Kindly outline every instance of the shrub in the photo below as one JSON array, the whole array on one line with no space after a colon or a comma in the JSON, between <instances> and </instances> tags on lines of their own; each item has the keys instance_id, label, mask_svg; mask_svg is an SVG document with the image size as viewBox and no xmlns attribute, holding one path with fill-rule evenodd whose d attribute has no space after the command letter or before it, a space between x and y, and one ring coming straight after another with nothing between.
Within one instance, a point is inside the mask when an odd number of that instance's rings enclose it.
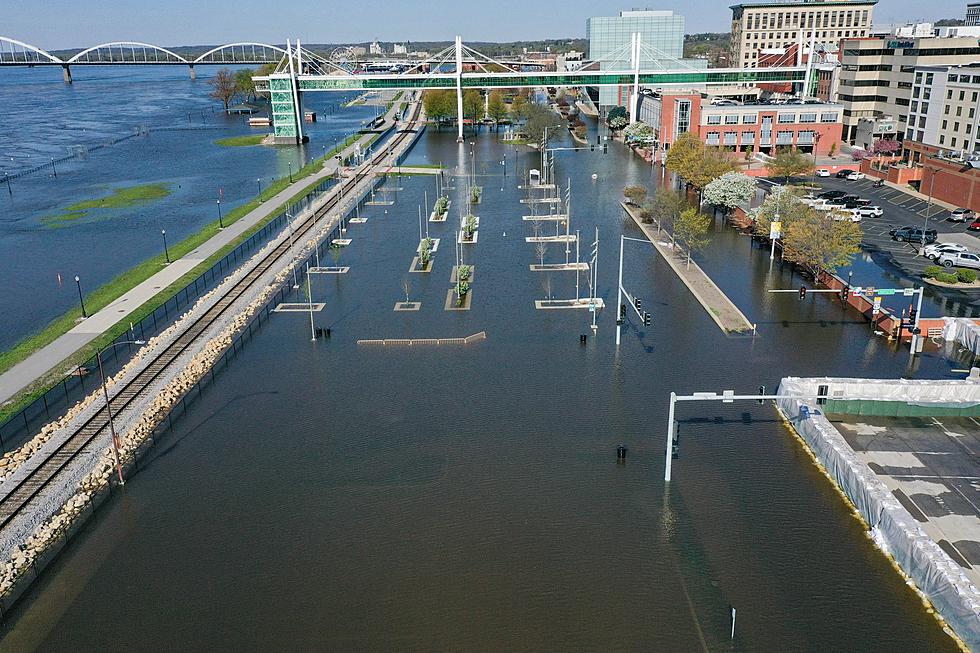
<instances>
[{"instance_id":1,"label":"shrub","mask_svg":"<svg viewBox=\"0 0 980 653\"><path fill-rule=\"evenodd\" d=\"M442 196L436 200L435 207L434 206L436 215L441 215L446 212L449 204L448 197Z\"/></svg>"},{"instance_id":2,"label":"shrub","mask_svg":"<svg viewBox=\"0 0 980 653\"><path fill-rule=\"evenodd\" d=\"M653 221L654 212L652 208L648 206L644 206L639 212L639 216L642 222L646 224L651 224Z\"/></svg>"},{"instance_id":3,"label":"shrub","mask_svg":"<svg viewBox=\"0 0 980 653\"><path fill-rule=\"evenodd\" d=\"M473 186L470 190L470 203L479 203L482 192L482 187L478 186Z\"/></svg>"},{"instance_id":4,"label":"shrub","mask_svg":"<svg viewBox=\"0 0 980 653\"><path fill-rule=\"evenodd\" d=\"M959 269L955 272L959 282L964 283L974 283L977 279L977 272L973 270L969 269Z\"/></svg>"},{"instance_id":5,"label":"shrub","mask_svg":"<svg viewBox=\"0 0 980 653\"><path fill-rule=\"evenodd\" d=\"M458 270L458 276L461 282L467 281L471 277L472 270L471 266L467 265L461 265Z\"/></svg>"},{"instance_id":6,"label":"shrub","mask_svg":"<svg viewBox=\"0 0 980 653\"><path fill-rule=\"evenodd\" d=\"M939 274L943 272L943 267L935 265L926 266L926 267L923 271L922 276L928 278L935 278Z\"/></svg>"},{"instance_id":7,"label":"shrub","mask_svg":"<svg viewBox=\"0 0 980 653\"><path fill-rule=\"evenodd\" d=\"M943 272L936 274L934 278L938 281L944 283L953 284L957 283L958 279L957 274L953 273Z\"/></svg>"}]
</instances>

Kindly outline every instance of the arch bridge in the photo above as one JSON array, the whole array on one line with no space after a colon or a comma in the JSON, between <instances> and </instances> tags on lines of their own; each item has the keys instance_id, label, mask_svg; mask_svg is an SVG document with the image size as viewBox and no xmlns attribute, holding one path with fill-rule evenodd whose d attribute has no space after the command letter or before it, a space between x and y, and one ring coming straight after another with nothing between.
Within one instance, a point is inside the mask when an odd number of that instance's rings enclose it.
<instances>
[{"instance_id":1,"label":"arch bridge","mask_svg":"<svg viewBox=\"0 0 980 653\"><path fill-rule=\"evenodd\" d=\"M287 52L282 46L253 42L238 42L217 46L195 57L185 56L164 47L148 43L132 41L121 41L98 44L78 51L70 56L59 56L28 43L0 35L0 66L62 66L66 83L72 83L71 67L81 65L187 65L194 79L196 65L252 64L257 65L279 63Z\"/></svg>"}]
</instances>

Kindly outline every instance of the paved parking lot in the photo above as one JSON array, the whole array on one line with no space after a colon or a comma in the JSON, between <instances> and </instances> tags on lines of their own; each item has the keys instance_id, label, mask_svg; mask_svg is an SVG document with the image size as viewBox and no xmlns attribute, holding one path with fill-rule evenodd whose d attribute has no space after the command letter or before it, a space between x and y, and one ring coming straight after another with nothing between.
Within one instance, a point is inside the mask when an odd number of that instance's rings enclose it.
<instances>
[{"instance_id":1,"label":"paved parking lot","mask_svg":"<svg viewBox=\"0 0 980 653\"><path fill-rule=\"evenodd\" d=\"M877 417L850 415L830 416L834 425L861 459L865 461L921 526L964 570L974 583L980 584L980 459L980 420L966 417L935 418L927 417Z\"/></svg>"},{"instance_id":2,"label":"paved parking lot","mask_svg":"<svg viewBox=\"0 0 980 653\"><path fill-rule=\"evenodd\" d=\"M924 268L935 263L919 256L917 246L893 240L889 233L891 229L904 226L926 227L938 231L938 242L955 242L980 252L980 238L966 231L968 224L947 221L951 211L935 204L930 207L928 202L890 187L874 188L872 178L855 181L832 178L818 178L816 182L823 190L840 190L871 200L873 205L879 205L885 213L880 217L863 218L862 225L865 233L863 248L873 254L881 254L907 277L918 280Z\"/></svg>"}]
</instances>

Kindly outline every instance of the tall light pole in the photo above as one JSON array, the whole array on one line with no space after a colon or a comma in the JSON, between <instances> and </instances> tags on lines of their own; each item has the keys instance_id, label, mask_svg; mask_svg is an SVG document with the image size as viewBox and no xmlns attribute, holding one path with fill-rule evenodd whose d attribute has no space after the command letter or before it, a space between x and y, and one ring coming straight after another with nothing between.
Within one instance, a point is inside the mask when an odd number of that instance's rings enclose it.
<instances>
[{"instance_id":1,"label":"tall light pole","mask_svg":"<svg viewBox=\"0 0 980 653\"><path fill-rule=\"evenodd\" d=\"M114 422L101 356L102 353L119 345L126 344L135 344L140 345L145 344L145 341L137 340L118 342L98 351L96 355L97 359L101 383L105 400L109 426L110 426L111 440L114 460L120 485L125 485L125 480L122 471L120 453L120 443L114 426Z\"/></svg>"},{"instance_id":2,"label":"tall light pole","mask_svg":"<svg viewBox=\"0 0 980 653\"><path fill-rule=\"evenodd\" d=\"M74 277L78 291L78 294L80 302L82 314L83 319L88 317L85 307L82 292L80 288L80 278L77 274Z\"/></svg>"},{"instance_id":3,"label":"tall light pole","mask_svg":"<svg viewBox=\"0 0 980 653\"><path fill-rule=\"evenodd\" d=\"M258 194L261 195L261 178L257 178L256 180L258 188Z\"/></svg>"},{"instance_id":4,"label":"tall light pole","mask_svg":"<svg viewBox=\"0 0 980 653\"><path fill-rule=\"evenodd\" d=\"M170 265L171 261L169 255L169 251L167 243L166 234L166 230L161 230L161 234L163 238L163 240L165 251L166 264Z\"/></svg>"},{"instance_id":5,"label":"tall light pole","mask_svg":"<svg viewBox=\"0 0 980 653\"><path fill-rule=\"evenodd\" d=\"M926 232L932 208L934 184L936 176L935 172L934 172L930 181L930 188L922 235L920 242L919 255L923 255L926 242Z\"/></svg>"},{"instance_id":6,"label":"tall light pole","mask_svg":"<svg viewBox=\"0 0 980 653\"><path fill-rule=\"evenodd\" d=\"M287 162L289 173L289 177L290 183L294 183L293 182L291 167L291 160Z\"/></svg>"},{"instance_id":7,"label":"tall light pole","mask_svg":"<svg viewBox=\"0 0 980 653\"><path fill-rule=\"evenodd\" d=\"M221 208L221 203L219 198L217 201L217 208L219 220L219 228L222 229L224 228L222 215Z\"/></svg>"}]
</instances>

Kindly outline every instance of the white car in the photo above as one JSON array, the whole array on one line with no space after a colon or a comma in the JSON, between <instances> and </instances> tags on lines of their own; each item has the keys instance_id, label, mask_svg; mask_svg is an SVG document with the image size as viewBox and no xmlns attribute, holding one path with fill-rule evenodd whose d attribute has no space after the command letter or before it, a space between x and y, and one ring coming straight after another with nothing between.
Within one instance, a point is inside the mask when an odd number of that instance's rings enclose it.
<instances>
[{"instance_id":1,"label":"white car","mask_svg":"<svg viewBox=\"0 0 980 653\"><path fill-rule=\"evenodd\" d=\"M864 217L880 217L883 215L883 211L881 207L876 205L868 205L854 209L855 214Z\"/></svg>"},{"instance_id":2,"label":"white car","mask_svg":"<svg viewBox=\"0 0 980 653\"><path fill-rule=\"evenodd\" d=\"M847 175L846 179L850 181L857 181L865 178L865 176L862 172L854 171Z\"/></svg>"},{"instance_id":3,"label":"white car","mask_svg":"<svg viewBox=\"0 0 980 653\"><path fill-rule=\"evenodd\" d=\"M948 268L955 267L980 269L980 255L970 252L955 252L943 254L937 260L938 264Z\"/></svg>"},{"instance_id":4,"label":"white car","mask_svg":"<svg viewBox=\"0 0 980 653\"><path fill-rule=\"evenodd\" d=\"M830 171L827 169L823 168L816 170L816 176L821 177L830 177Z\"/></svg>"},{"instance_id":5,"label":"white car","mask_svg":"<svg viewBox=\"0 0 980 653\"><path fill-rule=\"evenodd\" d=\"M925 247L923 251L924 256L931 259L936 260L944 254L950 254L971 251L966 246L955 243L935 243Z\"/></svg>"}]
</instances>

